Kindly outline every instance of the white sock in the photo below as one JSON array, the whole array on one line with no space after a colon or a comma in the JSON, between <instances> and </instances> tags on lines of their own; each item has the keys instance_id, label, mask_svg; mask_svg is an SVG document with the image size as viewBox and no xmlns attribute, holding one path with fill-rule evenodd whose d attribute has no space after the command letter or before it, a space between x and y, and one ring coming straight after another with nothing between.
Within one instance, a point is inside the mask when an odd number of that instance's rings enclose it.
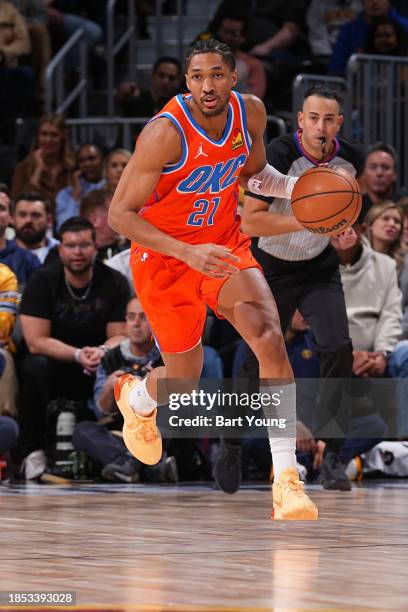
<instances>
[{"instance_id":1,"label":"white sock","mask_svg":"<svg viewBox=\"0 0 408 612\"><path fill-rule=\"evenodd\" d=\"M150 395L147 390L146 383L146 378L145 378L131 390L128 397L130 406L131 406L135 413L144 416L149 416L154 410L157 406L157 402Z\"/></svg>"},{"instance_id":2,"label":"white sock","mask_svg":"<svg viewBox=\"0 0 408 612\"><path fill-rule=\"evenodd\" d=\"M268 394L271 396L278 394L280 398L280 402L278 406L263 406L263 411L266 418L281 419L285 419L285 429L282 429L282 435L278 439L276 435L280 430L272 427L268 427L268 435L272 458L274 473L274 479L278 480L281 472L290 467L296 467L296 386L294 382L288 385L276 386L269 385L261 387L259 392Z\"/></svg>"},{"instance_id":3,"label":"white sock","mask_svg":"<svg viewBox=\"0 0 408 612\"><path fill-rule=\"evenodd\" d=\"M269 438L269 441L272 457L274 476L275 481L279 480L280 473L290 467L296 468L296 456L295 452L296 448L296 438Z\"/></svg>"}]
</instances>

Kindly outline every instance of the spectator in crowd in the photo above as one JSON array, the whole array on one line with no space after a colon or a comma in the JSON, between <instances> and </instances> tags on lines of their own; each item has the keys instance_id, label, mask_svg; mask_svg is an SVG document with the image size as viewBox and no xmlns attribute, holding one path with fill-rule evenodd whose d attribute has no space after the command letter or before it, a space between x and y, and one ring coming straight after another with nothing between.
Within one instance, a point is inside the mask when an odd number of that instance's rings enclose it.
<instances>
[{"instance_id":1,"label":"spectator in crowd","mask_svg":"<svg viewBox=\"0 0 408 612\"><path fill-rule=\"evenodd\" d=\"M17 277L7 265L1 263L0 266L0 347L9 349L12 348L11 335L12 330L15 323L18 307L19 298Z\"/></svg>"},{"instance_id":2,"label":"spectator in crowd","mask_svg":"<svg viewBox=\"0 0 408 612\"><path fill-rule=\"evenodd\" d=\"M120 342L125 332L124 314L129 295L128 283L121 274L96 261L95 230L90 222L80 217L73 217L62 224L60 232L59 259L37 271L28 284L24 292L20 309L22 329L29 353L21 358L22 392L22 415L24 454L28 456L24 466L27 479L39 476L45 470L45 431L46 407L50 400L63 397L74 400L88 400L93 395L93 376L108 346L112 347Z\"/></svg>"},{"instance_id":3,"label":"spectator in crowd","mask_svg":"<svg viewBox=\"0 0 408 612\"><path fill-rule=\"evenodd\" d=\"M293 0L289 2L282 0L258 0L250 3L245 0L223 0L217 10L215 18L229 10L239 10L245 14L248 22L247 47L252 54L270 59L274 56L282 58L293 52L304 51L301 34L304 29L305 4L303 0Z\"/></svg>"},{"instance_id":4,"label":"spectator in crowd","mask_svg":"<svg viewBox=\"0 0 408 612\"><path fill-rule=\"evenodd\" d=\"M322 56L329 58L332 54L341 27L346 23L354 19L362 8L362 0L326 0L323 2L320 0L311 0L307 13L308 37L309 45L313 55Z\"/></svg>"},{"instance_id":5,"label":"spectator in crowd","mask_svg":"<svg viewBox=\"0 0 408 612\"><path fill-rule=\"evenodd\" d=\"M371 246L374 251L382 253L391 257L396 261L398 274L402 270L404 259L404 254L401 247L402 223L402 212L397 203L387 200L370 207L365 217L364 222L365 233Z\"/></svg>"},{"instance_id":6,"label":"spectator in crowd","mask_svg":"<svg viewBox=\"0 0 408 612\"><path fill-rule=\"evenodd\" d=\"M103 35L103 30L99 24L78 14L71 12L72 2L66 2L63 0L43 0L46 10L48 27L50 30L54 45L58 47L65 43L77 30L81 29L83 30L88 49L91 50L102 41ZM79 57L78 48L74 48L67 54L66 66L71 69L76 69L79 63Z\"/></svg>"},{"instance_id":7,"label":"spectator in crowd","mask_svg":"<svg viewBox=\"0 0 408 612\"><path fill-rule=\"evenodd\" d=\"M17 390L17 384L15 375L13 358L10 352L12 347L11 334L16 318L19 299L17 277L5 264L0 264L0 455L5 454L16 445L19 435L19 428L13 417L17 416L16 406Z\"/></svg>"},{"instance_id":8,"label":"spectator in crowd","mask_svg":"<svg viewBox=\"0 0 408 612\"><path fill-rule=\"evenodd\" d=\"M125 247L121 243L121 238L111 227L108 223L108 216L109 206L114 192L107 189L96 189L91 191L86 195L82 199L80 207L80 215L90 221L95 229L97 254L97 259L104 261L121 251Z\"/></svg>"},{"instance_id":9,"label":"spectator in crowd","mask_svg":"<svg viewBox=\"0 0 408 612\"><path fill-rule=\"evenodd\" d=\"M177 93L180 83L182 75L182 69L178 59L168 56L161 56L156 61L153 66L150 85L149 89L141 89L134 81L127 81L120 84L117 91L117 100L119 107L120 113L128 117L145 117L150 118L155 114Z\"/></svg>"},{"instance_id":10,"label":"spectator in crowd","mask_svg":"<svg viewBox=\"0 0 408 612\"><path fill-rule=\"evenodd\" d=\"M347 23L341 28L333 53L329 67L329 72L336 75L343 76L345 75L347 63L351 55L354 53L362 52L370 27L377 18L384 17L388 17L398 22L405 31L408 32L408 18L400 15L395 9L391 8L391 4L389 0L363 0L363 11L353 20Z\"/></svg>"},{"instance_id":11,"label":"spectator in crowd","mask_svg":"<svg viewBox=\"0 0 408 612\"><path fill-rule=\"evenodd\" d=\"M405 196L399 200L398 204L402 212L402 226L401 243L401 247L404 253L408 253L408 196Z\"/></svg>"},{"instance_id":12,"label":"spectator in crowd","mask_svg":"<svg viewBox=\"0 0 408 612\"><path fill-rule=\"evenodd\" d=\"M408 227L407 216L401 206L391 201L385 201L373 206L368 212L364 221L365 232L372 248L377 251L390 256L396 261L400 287L402 295L402 309L403 313L402 326L402 333L404 340L408 339L408 250L406 242L404 242L404 224L405 226L405 241L408 233L407 230Z\"/></svg>"},{"instance_id":13,"label":"spectator in crowd","mask_svg":"<svg viewBox=\"0 0 408 612\"><path fill-rule=\"evenodd\" d=\"M402 294L402 300L403 318L402 322L403 338L408 341L408 266L407 255L404 261L404 265L400 277L400 287Z\"/></svg>"},{"instance_id":14,"label":"spectator in crowd","mask_svg":"<svg viewBox=\"0 0 408 612\"><path fill-rule=\"evenodd\" d=\"M101 26L90 19L85 18L83 14L75 14L76 8L71 0L67 3L62 0L10 0L19 9L29 25L30 33L33 43L33 47L40 43L41 49L36 49L36 53L40 54L37 60L42 68L47 66L50 54L50 37L55 51L78 29L83 28L87 45L91 49L102 40L103 32ZM68 67L75 68L78 64L78 52L75 48L68 55ZM90 3L88 0L85 7L82 2L81 13L85 12L88 8Z\"/></svg>"},{"instance_id":15,"label":"spectator in crowd","mask_svg":"<svg viewBox=\"0 0 408 612\"><path fill-rule=\"evenodd\" d=\"M7 240L5 236L7 228L12 221L11 212L11 194L6 185L0 183L0 262L6 264L15 274L18 280L20 291L36 269L40 267L41 263L37 256L26 249L24 249L17 245L15 240Z\"/></svg>"},{"instance_id":16,"label":"spectator in crowd","mask_svg":"<svg viewBox=\"0 0 408 612\"><path fill-rule=\"evenodd\" d=\"M24 18L31 44L31 55L30 53L31 65L35 73L36 93L37 98L42 99L44 95L44 81L45 71L51 59L51 43L46 21L46 10L44 0L10 0Z\"/></svg>"},{"instance_id":17,"label":"spectator in crowd","mask_svg":"<svg viewBox=\"0 0 408 612\"><path fill-rule=\"evenodd\" d=\"M272 112L276 109L290 110L291 106L292 80L301 70L298 63L308 52L305 21L306 7L304 0L257 0L251 3L241 0L227 0L228 5L237 4L236 9L242 5L246 10L250 7L248 19L247 47L243 50L247 50L253 55L263 59L268 69L268 88L271 93L268 108Z\"/></svg>"},{"instance_id":18,"label":"spectator in crowd","mask_svg":"<svg viewBox=\"0 0 408 612\"><path fill-rule=\"evenodd\" d=\"M402 332L401 323L402 319L401 294L398 283L396 262L392 258L372 248L362 237L362 227L355 224L356 240L355 244L347 249L342 249L337 241L333 239L333 244L337 250L341 263L340 268L345 297L350 334L353 344L353 375L362 378L379 378L388 374L396 379L397 413L396 418L398 435L408 435L408 405L406 401L408 394L408 342L399 342Z\"/></svg>"},{"instance_id":19,"label":"spectator in crowd","mask_svg":"<svg viewBox=\"0 0 408 612\"><path fill-rule=\"evenodd\" d=\"M392 146L382 142L378 142L368 148L364 171L360 181L362 186L363 197L362 210L360 218L363 219L371 206L385 200L395 200L397 197L396 191L397 169L398 160L396 151Z\"/></svg>"},{"instance_id":20,"label":"spectator in crowd","mask_svg":"<svg viewBox=\"0 0 408 612\"><path fill-rule=\"evenodd\" d=\"M105 183L103 176L103 157L102 152L98 146L91 143L84 143L79 148L77 160L78 169L73 173L73 185L69 185L58 192L56 196L56 229L58 230L64 221L71 217L79 214L80 201L89 191L103 187Z\"/></svg>"},{"instance_id":21,"label":"spectator in crowd","mask_svg":"<svg viewBox=\"0 0 408 612\"><path fill-rule=\"evenodd\" d=\"M120 148L111 151L106 157L104 167L105 187L110 190L114 191L115 190L123 171L127 164L131 156L130 151Z\"/></svg>"},{"instance_id":22,"label":"spectator in crowd","mask_svg":"<svg viewBox=\"0 0 408 612\"><path fill-rule=\"evenodd\" d=\"M19 436L19 428L17 422L13 418L6 416L0 416L0 456L6 453L16 446ZM1 360L0 362L0 372L1 370Z\"/></svg>"},{"instance_id":23,"label":"spectator in crowd","mask_svg":"<svg viewBox=\"0 0 408 612\"><path fill-rule=\"evenodd\" d=\"M404 256L404 260L402 270L400 276L400 287L402 294L402 299L403 319L402 323L403 333L403 337L406 341L408 338L408 213L407 206L408 202L406 202L407 198L403 198L399 203L403 212L403 227L401 239L401 249Z\"/></svg>"},{"instance_id":24,"label":"spectator in crowd","mask_svg":"<svg viewBox=\"0 0 408 612\"><path fill-rule=\"evenodd\" d=\"M28 31L22 16L16 8L9 2L1 0L0 5L0 123L4 135L4 130L10 127L10 122L30 107L34 92L34 72L29 66L23 65L22 60L29 54L31 46Z\"/></svg>"},{"instance_id":25,"label":"spectator in crowd","mask_svg":"<svg viewBox=\"0 0 408 612\"><path fill-rule=\"evenodd\" d=\"M19 301L18 284L17 278L10 268L4 264L0 264L0 414L7 414L12 416L16 416L17 383L15 375L14 362L12 355L12 351L14 351L14 344L11 338L11 334L15 323L17 314Z\"/></svg>"},{"instance_id":26,"label":"spectator in crowd","mask_svg":"<svg viewBox=\"0 0 408 612\"><path fill-rule=\"evenodd\" d=\"M368 54L381 55L403 56L407 55L408 51L407 30L396 20L388 16L384 16L374 20L368 32L363 48L363 52Z\"/></svg>"},{"instance_id":27,"label":"spectator in crowd","mask_svg":"<svg viewBox=\"0 0 408 612\"><path fill-rule=\"evenodd\" d=\"M48 233L52 222L49 202L44 196L33 193L22 193L16 200L14 206L13 223L15 230L15 239L17 246L28 250L37 256L41 263L43 263L50 250L60 242Z\"/></svg>"},{"instance_id":28,"label":"spectator in crowd","mask_svg":"<svg viewBox=\"0 0 408 612\"><path fill-rule=\"evenodd\" d=\"M243 93L251 93L263 99L266 93L267 83L267 79L265 67L261 60L241 50L245 42L248 24L245 15L233 10L229 10L222 14L217 14L216 18L210 23L208 32L200 35L200 39L214 38L228 45L235 56L238 79L236 89Z\"/></svg>"},{"instance_id":29,"label":"spectator in crowd","mask_svg":"<svg viewBox=\"0 0 408 612\"><path fill-rule=\"evenodd\" d=\"M22 161L17 164L12 181L12 191L14 199L23 192L34 191L50 199L52 213L54 216L56 194L63 188L72 183L75 164L75 158L68 139L68 133L63 116L51 113L45 115L40 119L35 139L31 151Z\"/></svg>"},{"instance_id":30,"label":"spectator in crowd","mask_svg":"<svg viewBox=\"0 0 408 612\"><path fill-rule=\"evenodd\" d=\"M157 479L176 481L175 459L164 456L158 465L153 467L143 465L128 452L122 439L112 434L110 428L122 430L123 420L114 399L114 386L118 377L127 372L142 378L151 369L162 364L160 353L151 334L148 322L138 299L134 297L127 303L126 315L127 338L117 346L106 353L97 369L94 391L95 410L97 418L111 416L111 423L107 426L90 421L83 421L76 426L73 436L73 443L75 448L87 453L94 461L103 466L102 477L106 479L133 482L142 479L150 480Z\"/></svg>"}]
</instances>

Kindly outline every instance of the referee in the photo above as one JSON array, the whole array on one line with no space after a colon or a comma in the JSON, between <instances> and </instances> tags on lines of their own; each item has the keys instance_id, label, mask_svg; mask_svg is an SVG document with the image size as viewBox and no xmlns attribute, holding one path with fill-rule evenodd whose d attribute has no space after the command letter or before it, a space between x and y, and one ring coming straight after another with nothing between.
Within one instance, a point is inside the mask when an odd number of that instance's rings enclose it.
<instances>
[{"instance_id":1,"label":"referee","mask_svg":"<svg viewBox=\"0 0 408 612\"><path fill-rule=\"evenodd\" d=\"M303 228L294 217L289 199L267 198L252 192L245 196L242 228L245 233L258 238L253 243L253 254L261 265L276 302L284 333L297 307L311 328L318 351L321 382L315 431L322 434L329 415L335 417L341 433L347 434L349 405L342 401L344 385L340 379L351 379L353 358L344 297L339 270L339 260L329 238L311 233ZM337 135L343 122L341 97L336 91L324 86L316 86L306 90L302 108L298 115L299 130L295 133L274 139L266 149L267 161L281 172L290 176L299 176L309 169L324 163L343 168L358 178L363 171L365 157L361 146ZM240 487L240 463L242 443L239 439L222 439L213 476L222 490L231 493ZM342 437L326 439L326 453L321 470L321 483L325 489L350 490L351 486L339 456L344 441ZM253 378L259 376L258 363L250 350L238 377ZM337 240L341 248L349 248L355 241L353 232L345 231Z\"/></svg>"}]
</instances>

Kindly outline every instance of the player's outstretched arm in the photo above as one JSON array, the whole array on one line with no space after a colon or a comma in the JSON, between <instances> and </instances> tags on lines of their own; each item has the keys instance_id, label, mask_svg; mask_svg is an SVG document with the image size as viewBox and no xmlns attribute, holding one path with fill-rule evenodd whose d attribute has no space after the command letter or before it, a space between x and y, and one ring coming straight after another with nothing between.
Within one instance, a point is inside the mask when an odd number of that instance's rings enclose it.
<instances>
[{"instance_id":1,"label":"player's outstretched arm","mask_svg":"<svg viewBox=\"0 0 408 612\"><path fill-rule=\"evenodd\" d=\"M230 253L230 249L215 244L190 245L169 236L137 214L147 201L156 187L163 169L168 164L177 162L181 157L182 152L179 134L169 120L162 118L149 123L139 136L135 150L122 175L111 202L109 213L109 223L113 229L130 240L156 252L174 257L181 260L194 269L216 278L223 278L234 274L237 270L235 264L238 258Z\"/></svg>"},{"instance_id":2,"label":"player's outstretched arm","mask_svg":"<svg viewBox=\"0 0 408 612\"><path fill-rule=\"evenodd\" d=\"M246 195L244 199L242 217L241 228L243 232L250 236L258 237L263 236L273 236L295 232L305 230L294 216L288 216L273 212L269 212L269 204L263 200Z\"/></svg>"},{"instance_id":3,"label":"player's outstretched arm","mask_svg":"<svg viewBox=\"0 0 408 612\"><path fill-rule=\"evenodd\" d=\"M266 111L263 102L254 96L250 95L243 96L247 113L247 117L248 129L252 142L251 152L240 174L240 180L244 187L256 194L271 197L290 198L294 185L297 181L297 177L290 177L281 173L275 168L267 163L263 138L266 126Z\"/></svg>"}]
</instances>

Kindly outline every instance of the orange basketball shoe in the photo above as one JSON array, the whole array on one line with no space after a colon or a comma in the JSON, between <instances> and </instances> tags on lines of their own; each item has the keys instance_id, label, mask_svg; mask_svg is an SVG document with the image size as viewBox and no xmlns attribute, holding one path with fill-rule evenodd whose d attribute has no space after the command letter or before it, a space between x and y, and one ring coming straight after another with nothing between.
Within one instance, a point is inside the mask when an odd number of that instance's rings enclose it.
<instances>
[{"instance_id":1,"label":"orange basketball shoe","mask_svg":"<svg viewBox=\"0 0 408 612\"><path fill-rule=\"evenodd\" d=\"M162 440L160 432L156 425L156 419L157 409L154 409L153 413L146 417L135 413L128 401L129 391L141 381L129 374L125 374L119 377L115 385L114 392L115 400L124 418L123 435L123 439L127 448L132 455L145 464L149 465L153 465L159 462L162 454Z\"/></svg>"},{"instance_id":2,"label":"orange basketball shoe","mask_svg":"<svg viewBox=\"0 0 408 612\"><path fill-rule=\"evenodd\" d=\"M274 482L272 487L273 495L273 508L271 518L275 520L317 520L318 516L318 510L316 506L304 492L304 484L299 478L299 474L295 468L288 468L280 474L279 480Z\"/></svg>"}]
</instances>

